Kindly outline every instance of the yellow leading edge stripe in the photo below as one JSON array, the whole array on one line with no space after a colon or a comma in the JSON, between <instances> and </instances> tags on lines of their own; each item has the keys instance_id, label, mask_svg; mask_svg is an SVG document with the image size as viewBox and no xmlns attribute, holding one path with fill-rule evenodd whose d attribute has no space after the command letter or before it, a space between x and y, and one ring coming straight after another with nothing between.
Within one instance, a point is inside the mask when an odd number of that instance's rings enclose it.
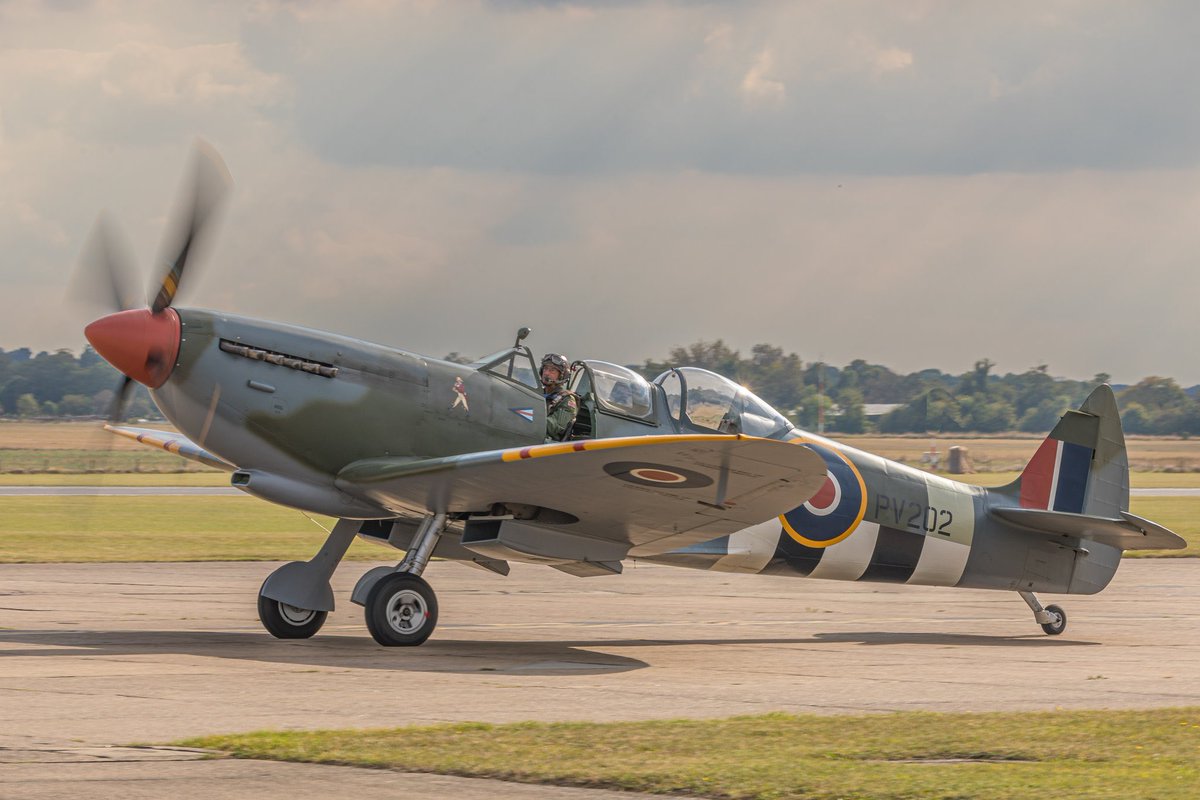
<instances>
[{"instance_id":1,"label":"yellow leading edge stripe","mask_svg":"<svg viewBox=\"0 0 1200 800\"><path fill-rule=\"evenodd\" d=\"M583 451L683 442L706 442L766 440L756 437L738 434L732 435L713 435L692 434L688 435L625 437L618 438L538 445L504 451L501 456L503 462L510 462Z\"/></svg>"},{"instance_id":2,"label":"yellow leading edge stripe","mask_svg":"<svg viewBox=\"0 0 1200 800\"><path fill-rule=\"evenodd\" d=\"M140 443L153 445L177 455L182 442L180 434L171 434L165 431L161 435L154 435L146 433L136 433L106 424L104 428L109 431Z\"/></svg>"}]
</instances>

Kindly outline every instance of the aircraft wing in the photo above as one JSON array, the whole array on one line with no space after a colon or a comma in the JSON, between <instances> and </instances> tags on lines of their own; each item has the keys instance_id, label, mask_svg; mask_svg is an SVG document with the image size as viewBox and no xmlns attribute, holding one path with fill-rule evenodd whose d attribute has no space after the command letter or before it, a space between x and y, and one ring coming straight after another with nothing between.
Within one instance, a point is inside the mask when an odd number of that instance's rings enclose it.
<instances>
[{"instance_id":1,"label":"aircraft wing","mask_svg":"<svg viewBox=\"0 0 1200 800\"><path fill-rule=\"evenodd\" d=\"M820 456L804 445L739 435L682 435L589 440L424 460L377 458L353 462L338 474L336 484L341 490L388 507L489 515L501 504L528 524L546 530L546 537L563 535L626 545L628 555L648 555L712 539L770 519L804 503L825 483L826 467Z\"/></svg>"},{"instance_id":2,"label":"aircraft wing","mask_svg":"<svg viewBox=\"0 0 1200 800\"><path fill-rule=\"evenodd\" d=\"M228 471L237 470L236 466L203 449L178 432L128 426L105 424L105 429L124 437L132 439L142 444L156 447L180 456L209 466Z\"/></svg>"}]
</instances>

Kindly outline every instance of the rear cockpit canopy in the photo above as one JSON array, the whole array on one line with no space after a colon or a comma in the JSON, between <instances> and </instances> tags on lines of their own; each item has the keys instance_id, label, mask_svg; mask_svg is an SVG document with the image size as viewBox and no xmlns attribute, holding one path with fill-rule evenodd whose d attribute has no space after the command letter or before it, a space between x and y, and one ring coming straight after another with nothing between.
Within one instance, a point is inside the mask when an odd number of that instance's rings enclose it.
<instances>
[{"instance_id":1,"label":"rear cockpit canopy","mask_svg":"<svg viewBox=\"0 0 1200 800\"><path fill-rule=\"evenodd\" d=\"M577 362L587 369L577 370L572 389L576 394L585 395L591 392L600 410L639 420L649 420L653 417L652 387L643 377L627 367L596 360Z\"/></svg>"},{"instance_id":2,"label":"rear cockpit canopy","mask_svg":"<svg viewBox=\"0 0 1200 800\"><path fill-rule=\"evenodd\" d=\"M683 367L666 371L657 377L653 383L661 386L666 396L670 415L684 429L707 433L738 433L767 438L782 438L794 428L785 417L747 389L716 373L696 367Z\"/></svg>"}]
</instances>

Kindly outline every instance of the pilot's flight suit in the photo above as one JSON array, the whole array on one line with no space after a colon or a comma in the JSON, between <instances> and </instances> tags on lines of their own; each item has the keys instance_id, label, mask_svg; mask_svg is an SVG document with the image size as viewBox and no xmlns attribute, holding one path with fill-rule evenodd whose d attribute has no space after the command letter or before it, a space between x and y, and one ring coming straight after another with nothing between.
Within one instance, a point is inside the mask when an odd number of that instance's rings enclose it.
<instances>
[{"instance_id":1,"label":"pilot's flight suit","mask_svg":"<svg viewBox=\"0 0 1200 800\"><path fill-rule=\"evenodd\" d=\"M575 420L578 412L578 401L573 393L560 387L554 392L545 395L547 406L547 441L561 441Z\"/></svg>"}]
</instances>

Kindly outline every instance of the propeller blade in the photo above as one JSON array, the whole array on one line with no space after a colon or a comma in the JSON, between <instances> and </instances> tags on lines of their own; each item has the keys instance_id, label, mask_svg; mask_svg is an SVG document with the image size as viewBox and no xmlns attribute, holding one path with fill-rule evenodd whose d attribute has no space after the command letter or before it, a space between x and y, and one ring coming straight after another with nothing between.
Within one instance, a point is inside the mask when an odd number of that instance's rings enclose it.
<instances>
[{"instance_id":1,"label":"propeller blade","mask_svg":"<svg viewBox=\"0 0 1200 800\"><path fill-rule=\"evenodd\" d=\"M178 204L162 250L167 257L167 270L158 285L150 308L157 314L171 305L178 290L188 263L195 260L197 245L202 243L206 229L222 205L232 183L228 169L214 148L205 142L197 141L190 175L182 193L182 201Z\"/></svg>"},{"instance_id":2,"label":"propeller blade","mask_svg":"<svg viewBox=\"0 0 1200 800\"><path fill-rule=\"evenodd\" d=\"M123 421L126 405L134 387L134 380L126 375L114 395L107 418L108 423L119 423Z\"/></svg>"},{"instance_id":3,"label":"propeller blade","mask_svg":"<svg viewBox=\"0 0 1200 800\"><path fill-rule=\"evenodd\" d=\"M98 218L86 242L68 287L68 298L81 304L102 309L106 313L115 313L140 306L137 270L130 245L109 214L103 212Z\"/></svg>"}]
</instances>

